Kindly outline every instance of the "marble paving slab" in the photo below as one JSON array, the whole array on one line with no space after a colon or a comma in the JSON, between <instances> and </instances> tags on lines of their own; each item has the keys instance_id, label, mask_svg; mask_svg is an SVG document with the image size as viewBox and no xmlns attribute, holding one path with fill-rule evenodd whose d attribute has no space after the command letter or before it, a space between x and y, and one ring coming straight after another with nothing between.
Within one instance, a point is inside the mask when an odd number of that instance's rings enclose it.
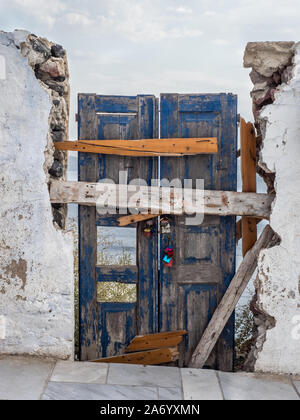
<instances>
[{"instance_id":1,"label":"marble paving slab","mask_svg":"<svg viewBox=\"0 0 300 420\"><path fill-rule=\"evenodd\" d=\"M183 400L183 397L181 388L158 388L158 396L159 400L169 401L174 400Z\"/></svg>"},{"instance_id":2,"label":"marble paving slab","mask_svg":"<svg viewBox=\"0 0 300 420\"><path fill-rule=\"evenodd\" d=\"M0 400L38 400L41 396L54 366L54 362L30 358L8 357L4 359L0 359Z\"/></svg>"},{"instance_id":3,"label":"marble paving slab","mask_svg":"<svg viewBox=\"0 0 300 420\"><path fill-rule=\"evenodd\" d=\"M216 372L211 370L184 369L182 369L181 372L182 376L183 390L184 399L187 400L223 400L223 397Z\"/></svg>"},{"instance_id":4,"label":"marble paving slab","mask_svg":"<svg viewBox=\"0 0 300 420\"><path fill-rule=\"evenodd\" d=\"M67 383L49 382L47 387L43 396L43 400L86 400L91 401L112 400L158 400L158 392L156 388L146 387L135 387L115 385L87 384L83 384L75 383L77 384Z\"/></svg>"},{"instance_id":5,"label":"marble paving slab","mask_svg":"<svg viewBox=\"0 0 300 420\"><path fill-rule=\"evenodd\" d=\"M294 384L300 396L300 381L293 381Z\"/></svg>"},{"instance_id":6,"label":"marble paving slab","mask_svg":"<svg viewBox=\"0 0 300 420\"><path fill-rule=\"evenodd\" d=\"M109 367L108 379L107 384L132 385L145 387L150 386L168 388L181 388L180 370L177 368L158 366L125 365L120 364L111 364Z\"/></svg>"},{"instance_id":7,"label":"marble paving slab","mask_svg":"<svg viewBox=\"0 0 300 420\"><path fill-rule=\"evenodd\" d=\"M299 400L297 394L288 378L276 379L278 380L273 379L272 381L254 374L235 374L219 372L220 380L224 394L226 400Z\"/></svg>"},{"instance_id":8,"label":"marble paving slab","mask_svg":"<svg viewBox=\"0 0 300 420\"><path fill-rule=\"evenodd\" d=\"M50 380L53 382L80 383L87 384L105 384L107 379L108 365L106 364L101 364L85 362L79 362L59 361L56 365Z\"/></svg>"}]
</instances>

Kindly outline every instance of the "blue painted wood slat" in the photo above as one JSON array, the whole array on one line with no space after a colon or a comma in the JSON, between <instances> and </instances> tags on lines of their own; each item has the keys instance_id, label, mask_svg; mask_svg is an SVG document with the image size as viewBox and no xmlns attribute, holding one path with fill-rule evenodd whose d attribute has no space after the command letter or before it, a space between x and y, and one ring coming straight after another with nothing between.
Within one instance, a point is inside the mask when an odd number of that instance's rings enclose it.
<instances>
[{"instance_id":1,"label":"blue painted wood slat","mask_svg":"<svg viewBox=\"0 0 300 420\"><path fill-rule=\"evenodd\" d=\"M137 334L153 333L158 331L158 321L157 296L158 290L157 249L158 245L156 235L147 240L143 234L143 223L137 227L137 267L97 267L97 226L102 226L119 229L117 220L121 215L99 215L95 210L80 205L79 215L80 235L80 336L81 360L85 360L118 355ZM118 139L131 140L157 137L158 119L156 97L148 95L140 95L135 97L92 95L79 95L79 139L97 139L101 140ZM152 179L158 178L158 158L147 158L142 160L135 157L124 157L79 153L79 180L97 182L108 178L118 184L120 171L126 174L127 180L123 181L128 183L138 178L143 179L149 186ZM136 304L125 305L117 302L104 304L97 302L97 282L110 283L138 284L138 294ZM153 227L157 232L157 221Z\"/></svg>"},{"instance_id":2,"label":"blue painted wood slat","mask_svg":"<svg viewBox=\"0 0 300 420\"><path fill-rule=\"evenodd\" d=\"M187 329L189 333L180 351L180 366L187 365L191 356L216 308L235 273L235 217L222 218L206 217L200 226L186 226L186 217L170 217L171 235L161 235L161 251L169 244L173 245L175 252L175 267L167 268L161 261L160 272L160 330L165 331ZM194 189L196 179L205 179L205 189L235 191L237 180L236 154L237 148L237 97L231 94L195 95L161 94L161 138L180 137L184 138L209 136L218 138L219 151L217 155L187 156L179 158L161 158L161 179L192 179ZM207 366L212 368L230 371L233 369L234 332L234 318L232 317L226 327L215 350L208 361Z\"/></svg>"}]
</instances>

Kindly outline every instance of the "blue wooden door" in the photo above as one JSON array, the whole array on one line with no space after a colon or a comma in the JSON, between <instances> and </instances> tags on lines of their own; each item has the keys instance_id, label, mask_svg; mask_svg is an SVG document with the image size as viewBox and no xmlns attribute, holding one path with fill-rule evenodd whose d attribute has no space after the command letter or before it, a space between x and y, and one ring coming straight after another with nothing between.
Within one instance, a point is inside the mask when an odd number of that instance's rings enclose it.
<instances>
[{"instance_id":1,"label":"blue wooden door","mask_svg":"<svg viewBox=\"0 0 300 420\"><path fill-rule=\"evenodd\" d=\"M189 333L180 349L180 367L187 364L213 313L230 283L235 271L235 217L205 217L203 224L187 225L185 217L169 217L171 228L169 234L159 234L157 222L154 222L152 238L146 238L143 232L145 225L141 223L131 228L136 236L136 260L128 265L104 264L97 257L98 246L103 234L102 229L118 229L117 216L98 216L95 208L80 205L80 337L81 361L121 354L135 335L186 329ZM137 158L80 153L79 158L79 181L95 182L108 178L117 183L128 183L134 179L143 179L150 185L152 179L160 177L162 185L165 179L169 182L176 179L180 186L187 179L191 179L195 188L197 179L204 179L206 189L236 191L237 167L237 97L231 94L205 95L191 95L163 94L161 98L161 138L218 137L218 155L208 155L161 158L159 163L157 158ZM79 95L79 139L133 139L158 137L158 101L152 96L125 97L90 95ZM225 328L219 341L206 366L231 371L233 364L234 317L232 317ZM102 299L101 292L105 287L113 289L115 285L135 290L135 299L130 298L127 302L122 299ZM171 244L175 249L175 263L173 267L166 267L162 260L164 249ZM124 180L119 180L119 171L126 175Z\"/></svg>"},{"instance_id":2,"label":"blue wooden door","mask_svg":"<svg viewBox=\"0 0 300 420\"><path fill-rule=\"evenodd\" d=\"M160 272L160 331L168 331L186 329L188 333L180 353L180 365L184 366L188 363L212 315L235 273L235 237L236 221L234 217L225 217L207 216L201 225L186 225L186 217L170 217L171 233L161 235L161 252L171 243L175 252L175 264L172 268L166 267L161 259ZM203 95L162 94L161 99L161 138L217 137L219 150L218 155L206 155L177 158L162 158L160 171L162 180L166 179L170 181L174 179L183 185L183 179L191 179L196 189L196 179L204 179L204 189L235 191L237 187L237 97L231 94ZM233 367L234 333L234 316L228 323L215 349L206 366L230 372Z\"/></svg>"},{"instance_id":3,"label":"blue wooden door","mask_svg":"<svg viewBox=\"0 0 300 420\"><path fill-rule=\"evenodd\" d=\"M136 335L158 332L158 284L157 251L158 247L157 234L153 234L149 239L143 234L144 224L127 228L125 232L120 230L117 220L121 215L100 215L93 207L79 206L79 247L80 277L79 281L80 295L80 360L88 360L122 354L124 349ZM79 139L97 139L101 140L120 139L129 140L158 137L158 102L154 96L127 97L80 94L78 103L79 113ZM143 179L151 186L151 179L158 179L158 158L137 158L79 153L79 180L93 182L109 179L117 183L127 184L136 179ZM122 251L114 255L103 256L103 243L106 248L116 249L116 242L127 237L135 238L136 248L132 259L122 256ZM157 233L157 221L152 228Z\"/></svg>"}]
</instances>

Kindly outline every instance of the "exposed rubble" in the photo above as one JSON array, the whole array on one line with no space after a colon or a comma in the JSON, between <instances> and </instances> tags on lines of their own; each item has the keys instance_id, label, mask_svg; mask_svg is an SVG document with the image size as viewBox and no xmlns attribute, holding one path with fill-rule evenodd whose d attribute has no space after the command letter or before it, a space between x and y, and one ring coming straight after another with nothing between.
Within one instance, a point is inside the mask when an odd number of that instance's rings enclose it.
<instances>
[{"instance_id":1,"label":"exposed rubble","mask_svg":"<svg viewBox=\"0 0 300 420\"><path fill-rule=\"evenodd\" d=\"M292 61L294 53L295 42L251 42L247 44L244 57L244 67L248 68L252 68L250 75L251 80L254 85L251 95L253 103L253 111L257 133L257 172L265 181L269 193L274 193L275 189L274 185L275 179L275 173L268 169L264 163L260 158L260 152L265 132L265 123L260 116L261 110L266 106L273 103L279 88L283 83L288 83L293 74L293 68Z\"/></svg>"},{"instance_id":2,"label":"exposed rubble","mask_svg":"<svg viewBox=\"0 0 300 420\"><path fill-rule=\"evenodd\" d=\"M49 119L49 125L50 129L48 139L47 148L45 152L45 164L44 168L48 177L58 179L65 179L67 168L67 153L54 150L53 143L68 140L69 111L70 103L70 97L69 74L66 52L62 46L52 43L47 40L28 33L28 35L25 42L17 42L17 45L24 57L27 57L29 65L32 67L39 82L48 93L52 101L52 106ZM61 228L65 228L67 213L67 206L61 205L52 206L54 221ZM18 39L18 31L14 31L14 37Z\"/></svg>"}]
</instances>

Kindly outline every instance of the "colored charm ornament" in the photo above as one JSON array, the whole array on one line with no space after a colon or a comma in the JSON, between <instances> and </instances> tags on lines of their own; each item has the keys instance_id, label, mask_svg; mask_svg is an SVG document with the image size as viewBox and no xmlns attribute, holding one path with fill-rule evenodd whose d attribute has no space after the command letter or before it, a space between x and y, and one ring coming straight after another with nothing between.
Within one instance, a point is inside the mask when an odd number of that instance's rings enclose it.
<instances>
[{"instance_id":1,"label":"colored charm ornament","mask_svg":"<svg viewBox=\"0 0 300 420\"><path fill-rule=\"evenodd\" d=\"M174 263L174 250L172 246L169 246L165 249L164 254L163 261L165 265L165 266L170 268L173 267Z\"/></svg>"}]
</instances>

